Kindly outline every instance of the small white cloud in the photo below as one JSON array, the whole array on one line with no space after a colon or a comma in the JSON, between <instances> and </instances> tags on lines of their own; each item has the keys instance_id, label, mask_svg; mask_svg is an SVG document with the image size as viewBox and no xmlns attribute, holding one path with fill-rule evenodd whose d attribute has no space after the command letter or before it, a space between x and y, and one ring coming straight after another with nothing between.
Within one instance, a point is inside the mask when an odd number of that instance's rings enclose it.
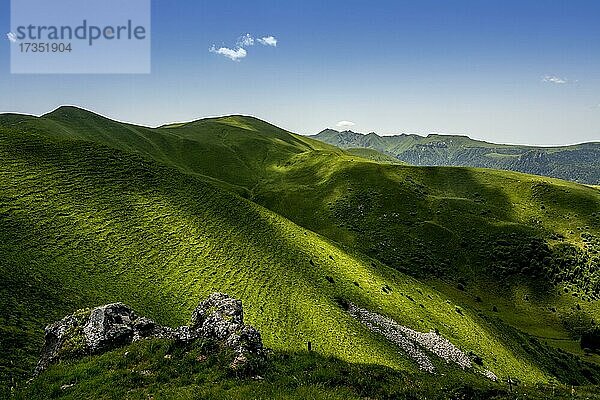
<instances>
[{"instance_id":1,"label":"small white cloud","mask_svg":"<svg viewBox=\"0 0 600 400\"><path fill-rule=\"evenodd\" d=\"M564 84L568 83L568 80L562 78L557 76L547 75L543 77L542 81L546 83L557 84Z\"/></svg>"},{"instance_id":2,"label":"small white cloud","mask_svg":"<svg viewBox=\"0 0 600 400\"><path fill-rule=\"evenodd\" d=\"M11 43L16 43L17 41L17 36L12 32L10 32L6 34L6 35L8 39Z\"/></svg>"},{"instance_id":3,"label":"small white cloud","mask_svg":"<svg viewBox=\"0 0 600 400\"><path fill-rule=\"evenodd\" d=\"M253 36L248 33L240 37L237 42L237 47L249 47L254 45L255 40Z\"/></svg>"},{"instance_id":4,"label":"small white cloud","mask_svg":"<svg viewBox=\"0 0 600 400\"><path fill-rule=\"evenodd\" d=\"M239 61L248 55L246 48L254 46L256 41L263 45L275 47L277 46L277 39L273 36L264 37L256 39L249 32L239 37L234 48L224 47L217 48L214 44L209 48L209 52L221 55L234 61Z\"/></svg>"},{"instance_id":5,"label":"small white cloud","mask_svg":"<svg viewBox=\"0 0 600 400\"><path fill-rule=\"evenodd\" d=\"M263 37L258 39L258 42L263 45L265 46L269 46L276 47L277 45L278 40L273 36L266 36L268 37Z\"/></svg>"},{"instance_id":6,"label":"small white cloud","mask_svg":"<svg viewBox=\"0 0 600 400\"><path fill-rule=\"evenodd\" d=\"M355 123L350 121L345 121L339 121L336 125L336 127L341 128L350 128L356 125Z\"/></svg>"},{"instance_id":7,"label":"small white cloud","mask_svg":"<svg viewBox=\"0 0 600 400\"><path fill-rule=\"evenodd\" d=\"M243 48L239 47L235 49L225 47L217 48L214 45L208 50L212 53L218 54L230 59L234 61L239 61L247 56L247 51Z\"/></svg>"}]
</instances>

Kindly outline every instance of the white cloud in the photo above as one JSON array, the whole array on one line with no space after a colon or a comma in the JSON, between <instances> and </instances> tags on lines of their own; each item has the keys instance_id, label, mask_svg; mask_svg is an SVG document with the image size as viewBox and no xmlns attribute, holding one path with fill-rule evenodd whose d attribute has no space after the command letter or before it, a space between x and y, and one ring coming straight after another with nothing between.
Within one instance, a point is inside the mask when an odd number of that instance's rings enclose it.
<instances>
[{"instance_id":1,"label":"white cloud","mask_svg":"<svg viewBox=\"0 0 600 400\"><path fill-rule=\"evenodd\" d=\"M356 125L355 123L350 121L345 121L339 121L336 125L336 127L341 128L350 128Z\"/></svg>"},{"instance_id":2,"label":"white cloud","mask_svg":"<svg viewBox=\"0 0 600 400\"><path fill-rule=\"evenodd\" d=\"M209 52L221 55L234 61L239 61L248 55L246 48L248 48L255 45L255 41L265 46L277 47L277 39L273 36L264 37L256 39L249 32L239 37L236 43L235 47L231 48L223 46L218 48L214 45L209 48Z\"/></svg>"},{"instance_id":3,"label":"white cloud","mask_svg":"<svg viewBox=\"0 0 600 400\"><path fill-rule=\"evenodd\" d=\"M546 83L557 84L564 84L568 83L568 80L562 78L557 76L547 75L543 77L542 81Z\"/></svg>"},{"instance_id":4,"label":"white cloud","mask_svg":"<svg viewBox=\"0 0 600 400\"><path fill-rule=\"evenodd\" d=\"M10 32L6 34L6 35L8 39L11 43L15 43L17 42L17 38L15 34L12 32Z\"/></svg>"},{"instance_id":5,"label":"white cloud","mask_svg":"<svg viewBox=\"0 0 600 400\"><path fill-rule=\"evenodd\" d=\"M237 42L237 47L249 47L254 45L255 40L253 36L248 33L240 37Z\"/></svg>"},{"instance_id":6,"label":"white cloud","mask_svg":"<svg viewBox=\"0 0 600 400\"><path fill-rule=\"evenodd\" d=\"M239 61L247 56L247 51L243 48L239 47L235 49L225 47L217 48L214 45L208 50L212 53L218 54L230 59L234 61Z\"/></svg>"},{"instance_id":7,"label":"white cloud","mask_svg":"<svg viewBox=\"0 0 600 400\"><path fill-rule=\"evenodd\" d=\"M263 45L268 46L276 47L277 45L278 40L273 36L266 36L268 37L263 37L258 39L258 42Z\"/></svg>"}]
</instances>

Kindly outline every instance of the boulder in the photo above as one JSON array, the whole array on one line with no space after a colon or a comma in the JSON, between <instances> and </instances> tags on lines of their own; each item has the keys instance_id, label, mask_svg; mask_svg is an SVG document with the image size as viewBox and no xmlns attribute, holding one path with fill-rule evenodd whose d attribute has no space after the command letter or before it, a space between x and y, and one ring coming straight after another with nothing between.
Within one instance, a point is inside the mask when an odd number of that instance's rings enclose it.
<instances>
[{"instance_id":1,"label":"boulder","mask_svg":"<svg viewBox=\"0 0 600 400\"><path fill-rule=\"evenodd\" d=\"M254 328L244 324L243 317L243 310L241 301L232 298L223 293L215 293L210 296L196 308L192 314L190 326L190 330L197 333L199 337L216 341L222 343L234 351L236 357L231 367L238 370L240 366L244 365L249 356L255 357L264 354L264 350L260 333Z\"/></svg>"},{"instance_id":2,"label":"boulder","mask_svg":"<svg viewBox=\"0 0 600 400\"><path fill-rule=\"evenodd\" d=\"M134 331L134 323L138 318L136 314L128 307L121 303L116 303L95 308L91 311L83 328L83 332L86 342L86 349L88 353L99 353L117 347L129 344L133 341Z\"/></svg>"},{"instance_id":3,"label":"boulder","mask_svg":"<svg viewBox=\"0 0 600 400\"><path fill-rule=\"evenodd\" d=\"M265 352L260 334L255 328L244 324L243 317L243 310L241 301L222 293L214 293L196 307L192 314L190 325L176 328L164 327L145 317L138 316L132 309L121 303L109 304L92 309L80 310L46 327L45 332L45 344L35 372L36 376L50 365L62 359L80 357L93 354L98 354L127 345L139 340L158 338L169 339L184 343L190 343L196 340L209 340L231 349L234 353L235 357L231 365L233 369L241 369L251 360L263 359Z\"/></svg>"}]
</instances>

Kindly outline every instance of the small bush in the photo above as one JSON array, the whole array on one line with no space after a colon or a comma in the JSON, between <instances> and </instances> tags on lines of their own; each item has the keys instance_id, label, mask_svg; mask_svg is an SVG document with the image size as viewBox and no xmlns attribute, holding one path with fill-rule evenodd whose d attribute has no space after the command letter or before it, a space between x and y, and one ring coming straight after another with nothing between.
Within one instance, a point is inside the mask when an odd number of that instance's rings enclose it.
<instances>
[{"instance_id":1,"label":"small bush","mask_svg":"<svg viewBox=\"0 0 600 400\"><path fill-rule=\"evenodd\" d=\"M590 329L582 334L580 341L580 345L582 349L588 349L592 352L600 354L600 327L595 327Z\"/></svg>"}]
</instances>

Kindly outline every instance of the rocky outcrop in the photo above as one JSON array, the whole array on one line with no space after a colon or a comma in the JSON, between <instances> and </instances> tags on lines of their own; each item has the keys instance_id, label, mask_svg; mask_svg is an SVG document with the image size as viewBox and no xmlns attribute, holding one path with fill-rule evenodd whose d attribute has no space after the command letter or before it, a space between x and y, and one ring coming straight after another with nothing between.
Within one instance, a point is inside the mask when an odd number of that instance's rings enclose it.
<instances>
[{"instance_id":1,"label":"rocky outcrop","mask_svg":"<svg viewBox=\"0 0 600 400\"><path fill-rule=\"evenodd\" d=\"M64 359L102 353L140 340L156 338L169 339L185 343L189 343L196 340L210 340L231 349L236 354L231 367L238 369L243 368L250 360L262 359L265 354L260 333L254 328L244 324L242 302L221 293L214 293L198 305L192 314L190 325L176 328L164 327L145 317L139 316L127 306L121 303L109 304L92 309L80 310L45 328L45 344L35 372L36 376L50 365Z\"/></svg>"},{"instance_id":2,"label":"rocky outcrop","mask_svg":"<svg viewBox=\"0 0 600 400\"><path fill-rule=\"evenodd\" d=\"M193 332L201 337L223 343L235 352L236 358L233 364L238 366L244 364L247 360L247 355L256 353L257 351L262 352L262 342L260 334L255 328L245 325L243 321L243 310L241 301L232 298L222 293L215 293L197 307L192 314L189 330ZM260 344L260 348L256 347Z\"/></svg>"}]
</instances>

